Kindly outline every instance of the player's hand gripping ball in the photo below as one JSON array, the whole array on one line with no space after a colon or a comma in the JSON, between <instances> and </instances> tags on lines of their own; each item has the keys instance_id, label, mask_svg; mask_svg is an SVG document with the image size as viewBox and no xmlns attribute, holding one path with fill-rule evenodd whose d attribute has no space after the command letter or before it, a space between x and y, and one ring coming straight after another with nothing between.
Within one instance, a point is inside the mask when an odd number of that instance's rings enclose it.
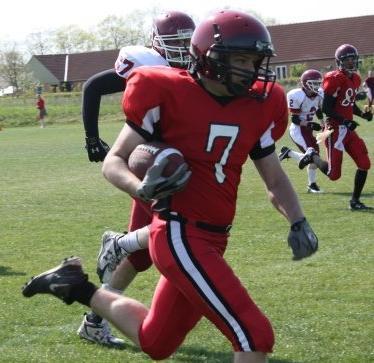
<instances>
[{"instance_id":1,"label":"player's hand gripping ball","mask_svg":"<svg viewBox=\"0 0 374 363\"><path fill-rule=\"evenodd\" d=\"M191 172L181 152L174 148L166 144L159 142L148 142L150 143L141 144L136 147L130 155L128 161L129 170L136 175L142 181L136 192L137 197L145 201L158 200L173 194L178 191L182 190L186 185L191 176Z\"/></svg>"}]
</instances>

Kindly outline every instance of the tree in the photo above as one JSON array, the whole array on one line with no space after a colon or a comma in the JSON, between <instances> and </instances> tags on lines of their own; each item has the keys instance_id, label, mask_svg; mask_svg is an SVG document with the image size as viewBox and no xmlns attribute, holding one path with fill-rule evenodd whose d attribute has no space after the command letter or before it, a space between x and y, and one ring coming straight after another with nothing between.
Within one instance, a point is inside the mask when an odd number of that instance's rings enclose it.
<instances>
[{"instance_id":1,"label":"tree","mask_svg":"<svg viewBox=\"0 0 374 363\"><path fill-rule=\"evenodd\" d=\"M91 51L97 49L97 40L95 35L82 29L75 25L61 27L54 31L52 40L56 52L61 53L67 53L84 52Z\"/></svg>"},{"instance_id":2,"label":"tree","mask_svg":"<svg viewBox=\"0 0 374 363\"><path fill-rule=\"evenodd\" d=\"M29 53L32 55L36 54L41 55L51 53L52 49L51 38L51 32L44 32L41 31L37 32L31 33L27 36L26 41L26 45Z\"/></svg>"},{"instance_id":3,"label":"tree","mask_svg":"<svg viewBox=\"0 0 374 363\"><path fill-rule=\"evenodd\" d=\"M100 49L119 49L124 46L140 44L144 45L149 37L147 30L146 32L144 19L147 14L143 11L138 10L128 14L125 18L113 15L107 17L98 25L97 30Z\"/></svg>"},{"instance_id":4,"label":"tree","mask_svg":"<svg viewBox=\"0 0 374 363\"><path fill-rule=\"evenodd\" d=\"M21 84L21 79L24 74L24 70L25 62L23 56L21 52L17 50L17 46L14 42L14 44L10 45L5 49L0 51L0 76L9 86L13 86L16 93L19 91Z\"/></svg>"},{"instance_id":5,"label":"tree","mask_svg":"<svg viewBox=\"0 0 374 363\"><path fill-rule=\"evenodd\" d=\"M302 75L305 70L307 70L307 67L305 63L299 63L291 65L290 66L290 77L293 77L298 78Z\"/></svg>"}]
</instances>

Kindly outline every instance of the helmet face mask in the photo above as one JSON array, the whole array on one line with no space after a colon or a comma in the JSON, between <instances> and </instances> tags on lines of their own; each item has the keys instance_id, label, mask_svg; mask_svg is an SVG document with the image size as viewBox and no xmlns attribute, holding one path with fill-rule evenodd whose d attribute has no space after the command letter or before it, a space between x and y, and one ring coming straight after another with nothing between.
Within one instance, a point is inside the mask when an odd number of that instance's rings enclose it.
<instances>
[{"instance_id":1,"label":"helmet face mask","mask_svg":"<svg viewBox=\"0 0 374 363\"><path fill-rule=\"evenodd\" d=\"M189 48L192 35L195 26L193 20L185 13L175 11L166 13L154 20L153 24L152 47L166 59L170 66L184 68L188 68L190 61Z\"/></svg>"},{"instance_id":2,"label":"helmet face mask","mask_svg":"<svg viewBox=\"0 0 374 363\"><path fill-rule=\"evenodd\" d=\"M335 53L335 57L338 68L342 71L346 71L348 73L352 73L357 71L358 70L359 60L359 55L357 49L353 46L349 44L344 44L337 48L337 49Z\"/></svg>"},{"instance_id":3,"label":"helmet face mask","mask_svg":"<svg viewBox=\"0 0 374 363\"><path fill-rule=\"evenodd\" d=\"M312 69L305 71L302 75L300 79L304 92L309 96L316 96L322 84L322 75L319 71Z\"/></svg>"},{"instance_id":4,"label":"helmet face mask","mask_svg":"<svg viewBox=\"0 0 374 363\"><path fill-rule=\"evenodd\" d=\"M192 69L200 76L217 81L225 85L234 96L250 96L258 98L265 98L268 94L268 83L275 83L275 74L270 70L269 63L270 57L275 56L269 32L261 22L248 14L230 10L224 10L213 15L198 26L194 33L191 41ZM231 63L232 56L236 54L254 57L253 69L239 67ZM263 87L256 86L256 90L252 87L257 81L263 83ZM238 83L237 78L242 78Z\"/></svg>"}]
</instances>

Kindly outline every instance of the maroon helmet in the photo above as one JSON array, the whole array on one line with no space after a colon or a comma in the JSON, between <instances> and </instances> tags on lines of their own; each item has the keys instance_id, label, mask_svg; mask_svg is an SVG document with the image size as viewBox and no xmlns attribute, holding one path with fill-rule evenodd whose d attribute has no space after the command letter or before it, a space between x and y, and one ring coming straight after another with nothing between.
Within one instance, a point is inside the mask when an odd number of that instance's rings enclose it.
<instances>
[{"instance_id":1,"label":"maroon helmet","mask_svg":"<svg viewBox=\"0 0 374 363\"><path fill-rule=\"evenodd\" d=\"M337 65L340 70L343 70L348 72L352 72L357 71L358 67L359 55L357 49L353 46L349 44L343 44L336 49L335 53L335 57Z\"/></svg>"},{"instance_id":2,"label":"maroon helmet","mask_svg":"<svg viewBox=\"0 0 374 363\"><path fill-rule=\"evenodd\" d=\"M227 87L229 91L235 95L241 96L248 95L262 98L266 97L267 87L267 83L275 83L275 73L269 69L269 65L270 57L275 55L269 32L263 23L251 15L242 12L231 10L223 10L215 13L207 19L198 25L192 36L190 51L192 58L193 70L202 76L221 82ZM259 55L259 60L254 63L254 71L245 70L237 67L230 66L230 55L239 53L249 55ZM262 90L258 93L252 92L251 87L257 80L262 81L263 85ZM246 79L240 85L231 81L232 75L236 75ZM265 59L264 67L260 66Z\"/></svg>"},{"instance_id":3,"label":"maroon helmet","mask_svg":"<svg viewBox=\"0 0 374 363\"><path fill-rule=\"evenodd\" d=\"M322 75L318 70L310 69L304 72L301 76L300 80L304 91L308 96L315 96L317 95L322 83Z\"/></svg>"},{"instance_id":4,"label":"maroon helmet","mask_svg":"<svg viewBox=\"0 0 374 363\"><path fill-rule=\"evenodd\" d=\"M153 24L152 47L166 59L171 66L187 68L190 62L189 49L190 41L195 25L191 17L182 12L176 11L169 11L154 19Z\"/></svg>"}]
</instances>

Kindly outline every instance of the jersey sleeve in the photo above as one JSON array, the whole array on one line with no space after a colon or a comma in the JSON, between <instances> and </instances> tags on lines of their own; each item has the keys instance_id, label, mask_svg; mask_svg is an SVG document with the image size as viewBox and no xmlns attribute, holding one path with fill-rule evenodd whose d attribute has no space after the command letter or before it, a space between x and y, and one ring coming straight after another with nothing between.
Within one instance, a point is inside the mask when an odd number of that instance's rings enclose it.
<instances>
[{"instance_id":1,"label":"jersey sleeve","mask_svg":"<svg viewBox=\"0 0 374 363\"><path fill-rule=\"evenodd\" d=\"M283 89L279 86L275 95L275 101L276 107L274 107L274 114L273 118L274 122L274 126L272 130L272 138L276 141L280 139L284 134L287 128L288 122L288 110L286 97Z\"/></svg>"},{"instance_id":2,"label":"jersey sleeve","mask_svg":"<svg viewBox=\"0 0 374 363\"><path fill-rule=\"evenodd\" d=\"M324 77L322 86L324 94L329 95L335 97L337 97L337 93L339 90L339 85L338 78L328 74Z\"/></svg>"},{"instance_id":3,"label":"jersey sleeve","mask_svg":"<svg viewBox=\"0 0 374 363\"><path fill-rule=\"evenodd\" d=\"M155 134L156 130L156 125L160 119L160 106L162 102L160 88L153 79L148 75L147 71L151 67L144 67L133 71L127 81L127 86L123 96L122 105L128 122L131 126L135 126L139 130L141 130L142 136L146 135L151 136Z\"/></svg>"},{"instance_id":4,"label":"jersey sleeve","mask_svg":"<svg viewBox=\"0 0 374 363\"><path fill-rule=\"evenodd\" d=\"M287 94L287 103L289 111L294 114L299 114L301 111L301 107L302 101L300 95L300 93L298 89L296 89L289 91Z\"/></svg>"},{"instance_id":5,"label":"jersey sleeve","mask_svg":"<svg viewBox=\"0 0 374 363\"><path fill-rule=\"evenodd\" d=\"M276 85L273 90L271 96L268 101L272 106L272 110L271 118L272 122L262 135L259 140L249 154L250 158L253 160L257 160L265 157L275 151L275 142L281 138L284 134L287 128L288 122L288 112L287 101L285 93L283 89L278 85Z\"/></svg>"},{"instance_id":6,"label":"jersey sleeve","mask_svg":"<svg viewBox=\"0 0 374 363\"><path fill-rule=\"evenodd\" d=\"M129 75L135 66L135 61L131 55L127 51L126 47L125 47L120 50L119 54L115 63L115 68L117 75L123 78L127 79Z\"/></svg>"}]
</instances>

